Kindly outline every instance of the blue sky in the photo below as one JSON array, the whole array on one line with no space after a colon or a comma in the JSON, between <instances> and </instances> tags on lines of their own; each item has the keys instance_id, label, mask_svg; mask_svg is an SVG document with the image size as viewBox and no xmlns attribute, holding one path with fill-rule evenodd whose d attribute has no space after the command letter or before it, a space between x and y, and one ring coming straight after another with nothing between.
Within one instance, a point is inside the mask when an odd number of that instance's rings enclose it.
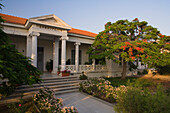
<instances>
[{"instance_id":1,"label":"blue sky","mask_svg":"<svg viewBox=\"0 0 170 113\"><path fill-rule=\"evenodd\" d=\"M170 35L170 0L2 0L2 4L6 6L1 10L1 13L17 16L27 18L46 15L50 14L54 14L63 20L74 28L91 31L92 32L97 33L103 30L104 28L104 24L109 21L114 22L118 20L123 19L134 20L132 19L137 18L141 21L145 20L146 21L151 25L157 28L161 31L161 33L166 35Z\"/></svg>"}]
</instances>

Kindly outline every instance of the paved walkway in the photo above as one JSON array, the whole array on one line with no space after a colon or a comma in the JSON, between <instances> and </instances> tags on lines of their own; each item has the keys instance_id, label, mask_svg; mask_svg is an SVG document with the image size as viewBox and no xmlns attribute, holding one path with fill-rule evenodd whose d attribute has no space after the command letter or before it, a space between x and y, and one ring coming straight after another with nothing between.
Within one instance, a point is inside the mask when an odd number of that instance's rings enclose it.
<instances>
[{"instance_id":1,"label":"paved walkway","mask_svg":"<svg viewBox=\"0 0 170 113\"><path fill-rule=\"evenodd\" d=\"M73 92L75 93L71 93L56 95L57 98L62 98L63 100L63 105L68 107L73 106L75 106L77 108L79 113L115 113L113 107L114 105L97 98L94 97L81 92Z\"/></svg>"}]
</instances>

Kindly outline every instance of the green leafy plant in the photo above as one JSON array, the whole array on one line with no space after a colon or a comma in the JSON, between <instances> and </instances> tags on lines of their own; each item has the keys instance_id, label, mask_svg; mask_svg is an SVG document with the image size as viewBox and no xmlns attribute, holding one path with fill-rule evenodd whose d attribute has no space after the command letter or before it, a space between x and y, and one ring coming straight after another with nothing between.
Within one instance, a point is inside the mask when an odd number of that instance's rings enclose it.
<instances>
[{"instance_id":1,"label":"green leafy plant","mask_svg":"<svg viewBox=\"0 0 170 113\"><path fill-rule=\"evenodd\" d=\"M21 98L18 103L9 104L8 107L10 110L8 110L12 113L25 113L27 111L28 107L29 106L25 106L24 103L25 103L23 99L23 95L22 94Z\"/></svg>"},{"instance_id":2,"label":"green leafy plant","mask_svg":"<svg viewBox=\"0 0 170 113\"><path fill-rule=\"evenodd\" d=\"M8 81L4 81L0 86L0 94L4 96L7 96L11 94L15 89L18 85L24 84L28 84L30 85L34 83L38 83L40 81L39 77L41 73L37 68L32 65L31 66L31 62L30 58L26 57L19 52L18 51L14 46L9 43L11 42L9 39L7 35L2 29L2 24L0 24L0 79L2 80L6 79ZM4 21L0 15L0 23L1 23L5 22ZM2 5L0 3L0 9Z\"/></svg>"},{"instance_id":3,"label":"green leafy plant","mask_svg":"<svg viewBox=\"0 0 170 113\"><path fill-rule=\"evenodd\" d=\"M147 70L143 70L142 74L148 74L148 71Z\"/></svg>"},{"instance_id":4,"label":"green leafy plant","mask_svg":"<svg viewBox=\"0 0 170 113\"><path fill-rule=\"evenodd\" d=\"M136 79L136 80L132 82L128 81L127 85L130 86L139 88L139 87L144 89L144 88L152 86L156 86L156 85L152 80L146 79L141 79L143 78L139 79Z\"/></svg>"},{"instance_id":5,"label":"green leafy plant","mask_svg":"<svg viewBox=\"0 0 170 113\"><path fill-rule=\"evenodd\" d=\"M79 78L81 80L85 80L89 78L83 73L85 72L82 72L82 76L81 74Z\"/></svg>"},{"instance_id":6,"label":"green leafy plant","mask_svg":"<svg viewBox=\"0 0 170 113\"><path fill-rule=\"evenodd\" d=\"M53 70L53 60L50 59L50 61L47 61L46 64L46 69L49 73L50 72Z\"/></svg>"},{"instance_id":7,"label":"green leafy plant","mask_svg":"<svg viewBox=\"0 0 170 113\"><path fill-rule=\"evenodd\" d=\"M116 92L117 96L116 97L116 101L117 103L114 108L116 112L121 113L169 113L170 111L170 105L169 107L170 101L170 96L169 96L163 91L161 86L158 86L157 91L155 92L153 92L147 89L143 89L143 90L140 88L128 86L129 87L122 87L118 90Z\"/></svg>"}]
</instances>

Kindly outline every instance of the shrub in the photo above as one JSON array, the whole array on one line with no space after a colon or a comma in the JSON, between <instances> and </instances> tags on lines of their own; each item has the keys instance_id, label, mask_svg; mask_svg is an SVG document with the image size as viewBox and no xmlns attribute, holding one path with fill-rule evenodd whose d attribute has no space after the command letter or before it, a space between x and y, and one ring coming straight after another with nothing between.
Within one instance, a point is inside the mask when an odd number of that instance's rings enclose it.
<instances>
[{"instance_id":1,"label":"shrub","mask_svg":"<svg viewBox=\"0 0 170 113\"><path fill-rule=\"evenodd\" d=\"M143 70L142 74L148 74L148 71L147 70Z\"/></svg>"},{"instance_id":2,"label":"shrub","mask_svg":"<svg viewBox=\"0 0 170 113\"><path fill-rule=\"evenodd\" d=\"M128 80L128 85L135 87L139 87L144 88L151 86L155 86L155 83L152 81L148 79L144 79L140 78L141 79L136 79L136 80L130 83Z\"/></svg>"},{"instance_id":3,"label":"shrub","mask_svg":"<svg viewBox=\"0 0 170 113\"><path fill-rule=\"evenodd\" d=\"M25 106L24 103L25 103L23 99L23 95L22 94L21 98L18 103L13 103L8 105L9 111L12 113L25 113L27 111L28 107L29 106Z\"/></svg>"},{"instance_id":4,"label":"shrub","mask_svg":"<svg viewBox=\"0 0 170 113\"><path fill-rule=\"evenodd\" d=\"M139 78L133 77L126 77L126 79L122 80L121 77L112 77L110 78L103 78L111 82L111 85L114 87L118 87L122 85L125 85L126 86L128 82L128 81L132 82L137 79Z\"/></svg>"},{"instance_id":5,"label":"shrub","mask_svg":"<svg viewBox=\"0 0 170 113\"><path fill-rule=\"evenodd\" d=\"M33 98L33 100L40 110L41 112L48 113L46 112L51 113L78 113L77 109L76 108L72 106L73 107L68 107L68 108L66 107L62 108L63 104L62 103L62 99L58 98L56 100L54 91L48 88L42 88L44 89L40 89L39 92L40 93L35 94Z\"/></svg>"},{"instance_id":6,"label":"shrub","mask_svg":"<svg viewBox=\"0 0 170 113\"><path fill-rule=\"evenodd\" d=\"M111 102L115 102L115 88L109 84L112 84L108 81L102 78L94 78L96 79L91 79L84 81L81 83L80 84L80 91L83 91L87 93L100 98L107 101Z\"/></svg>"},{"instance_id":7,"label":"shrub","mask_svg":"<svg viewBox=\"0 0 170 113\"><path fill-rule=\"evenodd\" d=\"M143 91L141 88L140 88L129 86L127 87L120 87L120 88L116 90L116 101L117 103L115 107L114 106L115 111L119 112L120 113L169 113L170 111L170 105L169 107L170 101L170 96L169 96L165 93L163 91L161 86L158 86L157 91L158 92L153 92L145 88Z\"/></svg>"},{"instance_id":8,"label":"shrub","mask_svg":"<svg viewBox=\"0 0 170 113\"><path fill-rule=\"evenodd\" d=\"M81 80L85 80L89 78L83 73L85 72L82 72L82 76L81 74L79 78Z\"/></svg>"},{"instance_id":9,"label":"shrub","mask_svg":"<svg viewBox=\"0 0 170 113\"><path fill-rule=\"evenodd\" d=\"M165 65L167 66L157 66L157 68L156 68L158 72L158 73L162 75L167 74L167 75L170 74L170 65Z\"/></svg>"}]
</instances>

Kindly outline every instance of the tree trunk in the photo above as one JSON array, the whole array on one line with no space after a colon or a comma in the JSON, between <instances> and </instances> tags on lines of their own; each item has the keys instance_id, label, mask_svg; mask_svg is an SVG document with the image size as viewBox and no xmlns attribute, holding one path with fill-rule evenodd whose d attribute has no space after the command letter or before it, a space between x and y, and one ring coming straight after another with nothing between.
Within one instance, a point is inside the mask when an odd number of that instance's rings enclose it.
<instances>
[{"instance_id":1,"label":"tree trunk","mask_svg":"<svg viewBox=\"0 0 170 113\"><path fill-rule=\"evenodd\" d=\"M125 79L126 77L126 66L127 68L126 62L127 61L123 60L123 66L122 75L121 79Z\"/></svg>"}]
</instances>

